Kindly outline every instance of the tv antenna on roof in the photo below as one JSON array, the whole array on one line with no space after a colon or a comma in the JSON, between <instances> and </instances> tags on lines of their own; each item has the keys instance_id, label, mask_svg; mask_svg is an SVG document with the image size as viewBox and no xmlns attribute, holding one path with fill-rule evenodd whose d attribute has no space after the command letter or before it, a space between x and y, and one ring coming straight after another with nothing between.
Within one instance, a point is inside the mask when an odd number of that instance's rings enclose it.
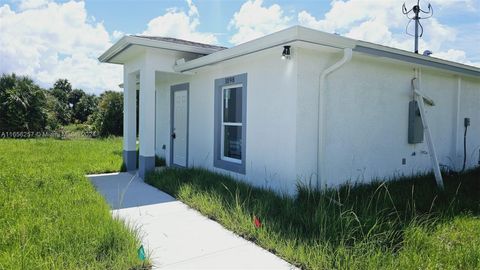
<instances>
[{"instance_id":1,"label":"tv antenna on roof","mask_svg":"<svg viewBox=\"0 0 480 270\"><path fill-rule=\"evenodd\" d=\"M424 30L423 32L423 27L421 23L420 24L420 20L429 18L433 16L433 9L430 3L428 5L428 10L425 10L421 9L420 4L420 0L417 0L417 4L413 6L410 10L407 10L405 3L403 4L402 9L403 14L407 16L406 17L410 19L406 27L406 33L411 36L415 36L415 46L414 50L418 55L418 41L419 37L422 37ZM415 34L413 34L409 33L408 28L408 27L412 21L413 19L415 22ZM420 13L426 14L426 17L420 17Z\"/></svg>"}]
</instances>

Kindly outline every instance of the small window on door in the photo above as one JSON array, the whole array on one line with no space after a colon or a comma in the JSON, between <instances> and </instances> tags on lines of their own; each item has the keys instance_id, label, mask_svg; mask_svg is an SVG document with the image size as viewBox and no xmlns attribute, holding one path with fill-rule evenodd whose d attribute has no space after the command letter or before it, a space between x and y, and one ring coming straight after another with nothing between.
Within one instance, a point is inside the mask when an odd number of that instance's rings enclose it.
<instances>
[{"instance_id":1,"label":"small window on door","mask_svg":"<svg viewBox=\"0 0 480 270\"><path fill-rule=\"evenodd\" d=\"M215 109L214 166L220 168L241 173L245 173L246 123L246 100L247 74L233 76L215 80Z\"/></svg>"}]
</instances>

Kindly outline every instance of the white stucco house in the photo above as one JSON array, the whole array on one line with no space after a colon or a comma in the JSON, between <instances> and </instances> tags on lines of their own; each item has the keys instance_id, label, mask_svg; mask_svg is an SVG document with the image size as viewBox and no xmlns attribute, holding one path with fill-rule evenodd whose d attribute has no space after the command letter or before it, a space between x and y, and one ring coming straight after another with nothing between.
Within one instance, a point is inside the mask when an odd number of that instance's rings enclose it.
<instances>
[{"instance_id":1,"label":"white stucco house","mask_svg":"<svg viewBox=\"0 0 480 270\"><path fill-rule=\"evenodd\" d=\"M142 177L154 167L154 155L165 157L168 166L199 167L228 174L257 186L265 186L283 192L293 193L298 181L324 186L334 186L349 181L369 181L373 179L415 174L433 170L435 166L446 169L462 170L464 155L463 148L465 125L469 123L466 138L466 168L478 167L480 160L480 69L470 66L326 33L298 26L293 27L231 48L226 48L169 38L138 36L125 36L98 58L102 62L124 65L124 160L128 170L136 170L136 92L139 88L139 173Z\"/></svg>"}]
</instances>

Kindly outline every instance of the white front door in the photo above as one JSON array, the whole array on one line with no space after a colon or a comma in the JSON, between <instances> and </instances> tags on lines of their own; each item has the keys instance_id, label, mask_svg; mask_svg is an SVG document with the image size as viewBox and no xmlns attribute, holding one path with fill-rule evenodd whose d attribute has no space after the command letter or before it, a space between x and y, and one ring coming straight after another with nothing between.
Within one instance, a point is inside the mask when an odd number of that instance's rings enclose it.
<instances>
[{"instance_id":1,"label":"white front door","mask_svg":"<svg viewBox=\"0 0 480 270\"><path fill-rule=\"evenodd\" d=\"M188 90L178 90L172 89L172 96L173 94L172 103L172 112L173 114L171 120L172 120L171 149L172 153L171 156L172 160L172 164L178 166L187 167L187 163L188 131Z\"/></svg>"}]
</instances>

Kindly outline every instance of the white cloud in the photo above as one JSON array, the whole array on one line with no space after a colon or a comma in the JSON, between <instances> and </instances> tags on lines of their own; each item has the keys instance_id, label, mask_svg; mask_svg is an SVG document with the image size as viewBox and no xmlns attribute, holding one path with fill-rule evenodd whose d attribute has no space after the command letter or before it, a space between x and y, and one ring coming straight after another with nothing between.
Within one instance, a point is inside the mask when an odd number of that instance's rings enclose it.
<instances>
[{"instance_id":1,"label":"white cloud","mask_svg":"<svg viewBox=\"0 0 480 270\"><path fill-rule=\"evenodd\" d=\"M0 73L15 73L30 76L44 87L50 87L57 78L67 78L74 87L83 88L87 91L99 93L106 89L118 90L118 85L122 79L121 67L108 64L101 64L95 59L111 45L110 36L101 23L97 23L88 19L84 3L73 1L61 4L53 2L17 12L10 9L9 5L0 6L0 57L1 61Z\"/></svg>"},{"instance_id":2,"label":"white cloud","mask_svg":"<svg viewBox=\"0 0 480 270\"><path fill-rule=\"evenodd\" d=\"M18 4L18 10L13 10L7 3L0 7L0 73L15 73L30 76L43 86L50 87L57 78L68 78L74 86L92 92L100 92L106 89L118 90L118 85L122 80L121 66L100 63L95 59L125 33L118 31L108 33L102 23L96 22L94 18L88 16L84 3L72 1L64 3L57 3L50 0L29 0L21 1L11 0ZM332 1L330 10L321 18L316 18L307 11L298 12L297 20L301 25L329 32L336 32L353 38L360 39L408 50L412 49L413 39L403 33L406 21L400 11L399 1L356 0ZM429 49L434 52L433 56L480 67L478 56L474 62L466 56L475 56L478 37L473 34L478 28L478 22L469 28L456 29L441 23L441 17L434 17L423 22L426 30L424 38L420 42L420 50ZM275 4L268 6L261 0L247 0L234 15L228 27L233 33L230 39L230 43L237 44L283 29L294 23L279 5ZM199 11L191 0L186 0L188 8L184 11L177 8L168 9L163 15L151 20L143 34L167 36L208 43L218 43L217 34L199 31L200 19ZM469 11L478 9L478 3L471 0L431 0L437 11L469 7ZM413 0L408 0L407 5L411 5Z\"/></svg>"},{"instance_id":3,"label":"white cloud","mask_svg":"<svg viewBox=\"0 0 480 270\"><path fill-rule=\"evenodd\" d=\"M480 68L480 62L474 62L469 60L466 55L466 52L461 50L453 49L449 49L449 50L433 54L432 56L434 57L452 61L462 63L473 66L475 66Z\"/></svg>"},{"instance_id":4,"label":"white cloud","mask_svg":"<svg viewBox=\"0 0 480 270\"><path fill-rule=\"evenodd\" d=\"M115 41L123 37L124 35L125 37L125 33L124 33L121 31L116 30L114 31L113 32L111 36L113 41L114 40Z\"/></svg>"},{"instance_id":5,"label":"white cloud","mask_svg":"<svg viewBox=\"0 0 480 270\"><path fill-rule=\"evenodd\" d=\"M235 13L229 25L229 29L234 28L236 29L236 33L231 37L230 42L234 44L239 44L283 29L288 27L291 20L291 18L284 15L282 8L278 5L274 4L268 7L263 7L263 0L249 0L241 6L239 11Z\"/></svg>"},{"instance_id":6,"label":"white cloud","mask_svg":"<svg viewBox=\"0 0 480 270\"><path fill-rule=\"evenodd\" d=\"M388 27L382 21L374 19L370 19L361 23L357 26L351 27L346 36L352 38L387 45L392 45L393 37L392 33Z\"/></svg>"},{"instance_id":7,"label":"white cloud","mask_svg":"<svg viewBox=\"0 0 480 270\"><path fill-rule=\"evenodd\" d=\"M298 18L297 18L300 25L314 29L320 30L326 32L333 32L335 28L333 25L328 25L328 21L324 20L322 21L318 20L308 12L303 10L304 11L299 12L298 14Z\"/></svg>"},{"instance_id":8,"label":"white cloud","mask_svg":"<svg viewBox=\"0 0 480 270\"><path fill-rule=\"evenodd\" d=\"M199 15L199 13L197 7L193 4L192 0L186 0L188 5L189 9L188 15L191 17L198 17Z\"/></svg>"},{"instance_id":9,"label":"white cloud","mask_svg":"<svg viewBox=\"0 0 480 270\"><path fill-rule=\"evenodd\" d=\"M432 6L436 8L438 5L439 9L447 8L450 9L453 7L454 8L466 9L469 11L475 11L476 9L475 5L477 4L477 6L479 2L475 3L476 0L429 0L428 2L432 4ZM425 1L421 1L421 5L428 3Z\"/></svg>"},{"instance_id":10,"label":"white cloud","mask_svg":"<svg viewBox=\"0 0 480 270\"><path fill-rule=\"evenodd\" d=\"M299 12L297 17L299 24L308 27L327 32L335 32L351 38L367 41L410 51L413 49L413 38L405 34L405 27L408 20L401 12L401 6L398 1L392 0L386 0L382 1L374 0L359 0L337 1L333 0L331 3L331 9L326 13L322 19L318 19L306 11ZM467 64L476 64L467 60L466 53L460 50L451 50L445 51L444 44L455 41L457 37L457 30L440 22L437 18L433 17L426 20L421 21L425 31L424 35L419 42L419 52L428 49L434 52L434 56ZM438 0L434 3L437 9L450 8L456 5L464 5L468 7L474 6L471 0L451 0L443 1ZM405 6L410 7L417 1L407 0ZM413 23L409 26L413 28ZM409 28L410 32L414 30ZM468 9L472 12L472 8Z\"/></svg>"},{"instance_id":11,"label":"white cloud","mask_svg":"<svg viewBox=\"0 0 480 270\"><path fill-rule=\"evenodd\" d=\"M457 31L453 28L446 25L442 24L435 18L431 18L425 21L421 21L425 29L423 38L428 45L428 47L423 47L426 49L434 50L438 51L442 49L442 43L449 41L454 41L457 35Z\"/></svg>"},{"instance_id":12,"label":"white cloud","mask_svg":"<svg viewBox=\"0 0 480 270\"><path fill-rule=\"evenodd\" d=\"M350 29L351 27L358 26L359 23L367 21L375 21L388 22L389 25L397 26L403 15L400 12L400 7L398 1L390 0L379 1L377 0L350 0L348 1L332 1L331 5L331 9L327 12L322 20L318 20L306 11L301 11L298 15L298 20L302 25L324 31L329 32L341 32Z\"/></svg>"},{"instance_id":13,"label":"white cloud","mask_svg":"<svg viewBox=\"0 0 480 270\"><path fill-rule=\"evenodd\" d=\"M193 4L192 0L187 0L188 8L188 12L183 11L176 8L170 8L164 15L154 18L148 23L147 28L141 35L160 36L164 36L211 44L217 44L218 42L216 35L212 33L200 32L197 29L200 23L199 18L199 13L197 7Z\"/></svg>"},{"instance_id":14,"label":"white cloud","mask_svg":"<svg viewBox=\"0 0 480 270\"><path fill-rule=\"evenodd\" d=\"M19 9L22 10L30 9L34 9L46 6L49 2L52 2L49 0L21 0L19 5Z\"/></svg>"}]
</instances>

